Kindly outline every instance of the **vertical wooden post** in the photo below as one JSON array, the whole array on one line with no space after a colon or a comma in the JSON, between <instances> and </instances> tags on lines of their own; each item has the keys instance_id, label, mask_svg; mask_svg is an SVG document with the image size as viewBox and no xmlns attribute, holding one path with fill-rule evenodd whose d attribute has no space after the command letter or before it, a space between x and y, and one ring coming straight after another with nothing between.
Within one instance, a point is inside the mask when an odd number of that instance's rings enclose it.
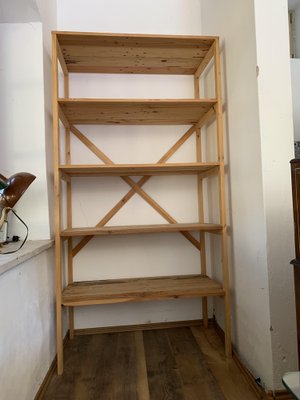
<instances>
[{"instance_id":1,"label":"vertical wooden post","mask_svg":"<svg viewBox=\"0 0 300 400\"><path fill-rule=\"evenodd\" d=\"M71 180L68 180L66 185L67 187L66 199L67 201L67 228L72 228L72 185ZM68 284L73 283L73 258L72 254L73 246L73 242L72 238L68 238L67 246L68 246L67 256L68 274L67 280ZM70 128L65 126L66 162L66 164L71 164L71 159ZM69 338L72 339L74 338L74 311L73 307L69 306L68 308L69 330ZM64 75L64 97L69 99L69 74L65 70Z\"/></svg>"},{"instance_id":2,"label":"vertical wooden post","mask_svg":"<svg viewBox=\"0 0 300 400\"><path fill-rule=\"evenodd\" d=\"M217 38L215 42L214 64L215 66L215 93L217 100L216 110L217 124L218 155L218 160L220 164L219 173L219 198L220 220L223 227L222 232L222 255L223 277L223 285L225 293L224 299L225 303L225 352L227 357L232 357L231 332L231 320L230 297L229 279L228 260L228 247L227 240L226 217L225 187L224 158L222 113L222 102L221 79L220 54L219 39Z\"/></svg>"},{"instance_id":3,"label":"vertical wooden post","mask_svg":"<svg viewBox=\"0 0 300 400\"><path fill-rule=\"evenodd\" d=\"M203 181L202 177L198 175L197 179L198 191L198 207L199 223L204 222L204 212L203 189ZM206 275L207 271L206 266L206 259L205 236L205 232L199 232L200 240L200 248L201 270L201 274ZM196 131L196 142L197 162L202 162L202 153L201 132L201 128L197 126ZM202 297L202 316L205 329L208 327L208 301L207 297ZM200 92L199 83L200 77L195 75L194 76L194 95L195 99L200 99Z\"/></svg>"},{"instance_id":4,"label":"vertical wooden post","mask_svg":"<svg viewBox=\"0 0 300 400\"><path fill-rule=\"evenodd\" d=\"M60 235L61 207L61 186L59 173L60 153L59 126L58 103L58 73L57 38L55 33L52 33L52 85L53 107L53 147L54 157L54 193L55 197L54 201L55 211L55 281L56 303L56 326L57 348L57 372L60 376L63 372L63 345L62 322L62 273L61 269L62 245Z\"/></svg>"}]
</instances>

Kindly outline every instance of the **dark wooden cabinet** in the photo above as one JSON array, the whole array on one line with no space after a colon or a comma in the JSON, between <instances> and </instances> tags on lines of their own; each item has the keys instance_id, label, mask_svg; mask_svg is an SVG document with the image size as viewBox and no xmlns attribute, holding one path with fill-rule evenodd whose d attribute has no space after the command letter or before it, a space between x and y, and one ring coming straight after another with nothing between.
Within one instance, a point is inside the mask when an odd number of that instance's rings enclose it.
<instances>
[{"instance_id":1,"label":"dark wooden cabinet","mask_svg":"<svg viewBox=\"0 0 300 400\"><path fill-rule=\"evenodd\" d=\"M300 159L294 159L290 161L291 165L291 175L292 183L293 203L294 225L295 254L295 259L292 260L291 263L294 267L294 274L295 296L296 307L297 327L298 354L298 363L300 366L300 235L299 237L300 231Z\"/></svg>"}]
</instances>

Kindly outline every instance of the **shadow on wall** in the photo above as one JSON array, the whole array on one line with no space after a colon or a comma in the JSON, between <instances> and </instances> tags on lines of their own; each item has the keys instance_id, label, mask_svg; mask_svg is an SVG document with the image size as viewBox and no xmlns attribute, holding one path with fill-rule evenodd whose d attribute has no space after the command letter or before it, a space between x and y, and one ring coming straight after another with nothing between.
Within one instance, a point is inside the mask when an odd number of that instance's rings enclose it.
<instances>
[{"instance_id":1,"label":"shadow on wall","mask_svg":"<svg viewBox=\"0 0 300 400\"><path fill-rule=\"evenodd\" d=\"M293 118L294 128L295 150L295 158L300 158L300 94L299 90L300 80L300 0L288 0L289 10L289 20L290 42L291 68L292 93L293 101Z\"/></svg>"}]
</instances>

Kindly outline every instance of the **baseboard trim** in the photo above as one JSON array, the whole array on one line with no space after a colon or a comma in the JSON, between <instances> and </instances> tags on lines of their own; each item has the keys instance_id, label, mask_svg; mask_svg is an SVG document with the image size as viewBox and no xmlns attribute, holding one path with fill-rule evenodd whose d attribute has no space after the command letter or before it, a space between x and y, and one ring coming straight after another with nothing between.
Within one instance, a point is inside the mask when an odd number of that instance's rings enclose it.
<instances>
[{"instance_id":1,"label":"baseboard trim","mask_svg":"<svg viewBox=\"0 0 300 400\"><path fill-rule=\"evenodd\" d=\"M241 371L246 381L253 391L258 399L265 400L294 400L293 396L286 390L266 391L260 386L257 383L255 378L249 369L244 365L235 349L233 347L233 359ZM225 343L225 336L224 332L215 319L213 319L213 324L218 334L223 342Z\"/></svg>"},{"instance_id":2,"label":"baseboard trim","mask_svg":"<svg viewBox=\"0 0 300 400\"><path fill-rule=\"evenodd\" d=\"M266 395L266 399L269 400L294 400L294 397L286 390L277 390L273 392L271 391L269 391Z\"/></svg>"},{"instance_id":3,"label":"baseboard trim","mask_svg":"<svg viewBox=\"0 0 300 400\"><path fill-rule=\"evenodd\" d=\"M130 325L126 325L103 327L91 328L77 329L73 330L75 335L86 335L107 333L111 333L124 332L145 330L166 329L171 328L192 326L196 326L203 325L203 319L196 319L198 320L175 321L167 322L153 323ZM214 326L214 320L209 318L209 326Z\"/></svg>"},{"instance_id":4,"label":"baseboard trim","mask_svg":"<svg viewBox=\"0 0 300 400\"><path fill-rule=\"evenodd\" d=\"M56 372L57 366L57 355L55 355L55 356L39 388L39 389L34 398L34 400L42 400L44 397L45 393L52 378ZM65 346L65 345L69 339L69 333L68 331L65 337L64 336L63 346Z\"/></svg>"}]
</instances>

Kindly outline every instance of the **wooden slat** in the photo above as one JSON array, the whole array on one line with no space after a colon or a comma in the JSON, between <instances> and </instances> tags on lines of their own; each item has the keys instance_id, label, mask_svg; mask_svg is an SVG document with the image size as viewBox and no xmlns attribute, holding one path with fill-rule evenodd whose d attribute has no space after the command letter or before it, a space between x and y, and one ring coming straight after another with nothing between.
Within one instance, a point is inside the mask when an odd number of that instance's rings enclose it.
<instances>
[{"instance_id":1,"label":"wooden slat","mask_svg":"<svg viewBox=\"0 0 300 400\"><path fill-rule=\"evenodd\" d=\"M214 328L203 329L203 327L197 326L191 327L191 331L195 338L205 358L212 373L216 379L226 398L232 400L255 400L262 397L262 391L259 391L257 397L255 394L245 382L243 374L234 360L226 360L224 353L224 346L220 338ZM259 388L256 383L256 388Z\"/></svg>"},{"instance_id":2,"label":"wooden slat","mask_svg":"<svg viewBox=\"0 0 300 400\"><path fill-rule=\"evenodd\" d=\"M213 400L226 400L219 386L210 369L208 364L191 331L189 328L174 328L168 330L167 334L180 375L184 394L184 399L195 400Z\"/></svg>"},{"instance_id":3,"label":"wooden slat","mask_svg":"<svg viewBox=\"0 0 300 400\"><path fill-rule=\"evenodd\" d=\"M63 125L64 125L65 129L70 129L70 125L69 122L66 117L63 111L62 110L62 109L59 105L58 110L58 112L59 118Z\"/></svg>"},{"instance_id":4,"label":"wooden slat","mask_svg":"<svg viewBox=\"0 0 300 400\"><path fill-rule=\"evenodd\" d=\"M168 99L164 100L134 99L60 99L59 104L66 119L72 124L91 124L112 125L116 124L129 125L188 125L197 123L208 111L214 107L216 103L216 99L198 100L188 100L184 99L180 100Z\"/></svg>"},{"instance_id":5,"label":"wooden slat","mask_svg":"<svg viewBox=\"0 0 300 400\"><path fill-rule=\"evenodd\" d=\"M151 45L172 47L187 46L194 46L192 45L200 46L199 40L204 46L205 44L209 47L212 42L218 37L216 36L183 35L148 34L115 33L99 32L85 32L63 31L53 31L57 36L60 43L72 43L84 45L89 44L87 43L97 46L101 44L106 45L109 43L120 46L126 43L132 47L135 46L139 47L141 44L146 45L146 44Z\"/></svg>"},{"instance_id":6,"label":"wooden slat","mask_svg":"<svg viewBox=\"0 0 300 400\"><path fill-rule=\"evenodd\" d=\"M137 367L136 365L137 377L137 386L138 400L150 400L149 388L148 386L147 369L146 365L145 352L143 338L143 334L141 331L137 331L134 333L135 337L136 357Z\"/></svg>"},{"instance_id":7,"label":"wooden slat","mask_svg":"<svg viewBox=\"0 0 300 400\"><path fill-rule=\"evenodd\" d=\"M67 271L68 269L67 280L68 284L73 283L73 258L72 254L73 246L73 238L68 238L67 247ZM70 179L66 183L67 189L66 193L67 209L67 227L70 228L72 227L72 183ZM65 155L67 164L71 164L71 147L70 128L65 126ZM73 307L69 307L68 311L69 327L69 338L72 339L74 338L74 311ZM67 98L69 97L69 75L66 69L64 72L63 83L64 81L64 97ZM60 62L62 63L61 57L59 57Z\"/></svg>"},{"instance_id":8,"label":"wooden slat","mask_svg":"<svg viewBox=\"0 0 300 400\"><path fill-rule=\"evenodd\" d=\"M63 292L63 304L69 306L79 306L97 304L108 304L130 302L135 302L157 300L183 298L192 298L204 296L223 296L224 292L221 285L206 276L198 275L190 275L188 276L174 276L162 277L140 278L116 280L81 282L74 283L66 287Z\"/></svg>"},{"instance_id":9,"label":"wooden slat","mask_svg":"<svg viewBox=\"0 0 300 400\"><path fill-rule=\"evenodd\" d=\"M61 48L58 42L57 43L57 53L58 59L60 63L64 76L66 76L68 75L68 71L65 59L64 58Z\"/></svg>"},{"instance_id":10,"label":"wooden slat","mask_svg":"<svg viewBox=\"0 0 300 400\"><path fill-rule=\"evenodd\" d=\"M176 362L168 339L167 332L163 330L157 331L148 331L143 333L147 366L149 387L151 398L151 400L159 400L163 399L174 400L184 400L184 397L182 389L182 383Z\"/></svg>"},{"instance_id":11,"label":"wooden slat","mask_svg":"<svg viewBox=\"0 0 300 400\"><path fill-rule=\"evenodd\" d=\"M202 231L209 232L218 231L222 230L222 226L217 224L193 223L174 223L170 224L142 225L116 226L92 227L88 227L72 228L61 231L61 237L77 237L93 235L97 236L116 235L121 235L143 233L175 232L190 231Z\"/></svg>"},{"instance_id":12,"label":"wooden slat","mask_svg":"<svg viewBox=\"0 0 300 400\"><path fill-rule=\"evenodd\" d=\"M198 78L199 78L215 54L215 42L214 42L209 50L206 54L204 58L201 62L195 73L195 77Z\"/></svg>"},{"instance_id":13,"label":"wooden slat","mask_svg":"<svg viewBox=\"0 0 300 400\"><path fill-rule=\"evenodd\" d=\"M72 177L97 176L144 176L176 174L184 175L185 174L199 174L210 171L212 169L217 172L216 168L220 164L211 162L209 163L189 163L147 164L121 164L99 165L66 165L60 166L60 170L65 174Z\"/></svg>"},{"instance_id":14,"label":"wooden slat","mask_svg":"<svg viewBox=\"0 0 300 400\"><path fill-rule=\"evenodd\" d=\"M57 32L58 41L62 49L63 54L67 67L70 72L124 73L163 74L194 74L209 49L214 41L216 37L184 36L150 35L106 34L92 33L85 33Z\"/></svg>"},{"instance_id":15,"label":"wooden slat","mask_svg":"<svg viewBox=\"0 0 300 400\"><path fill-rule=\"evenodd\" d=\"M198 200L198 208L199 222L202 223L204 222L204 204L203 185L203 181L202 176L199 175L197 178ZM200 231L199 235L200 239L200 252L201 270L201 274L205 276L207 272L206 265L206 252L205 237L205 233ZM196 133L196 156L197 162L202 162L202 148L201 127L197 126ZM205 296L202 299L202 314L204 322L204 326L208 328L208 300ZM199 78L195 74L194 79L194 97L199 100L200 97L200 85Z\"/></svg>"},{"instance_id":16,"label":"wooden slat","mask_svg":"<svg viewBox=\"0 0 300 400\"><path fill-rule=\"evenodd\" d=\"M69 341L66 346L66 352L65 371L63 377L54 376L50 385L45 395L44 400L84 400L96 399L111 400L134 399L147 400L147 397L140 397L139 389L137 383L139 375L136 350L135 335L132 331L127 333L119 333L89 336L75 337L73 341Z\"/></svg>"},{"instance_id":17,"label":"wooden slat","mask_svg":"<svg viewBox=\"0 0 300 400\"><path fill-rule=\"evenodd\" d=\"M228 249L226 225L226 211L225 188L224 150L223 135L222 108L221 72L219 40L216 40L214 47L215 51L215 91L218 101L216 109L217 117L217 131L218 153L218 161L220 162L219 177L219 199L220 219L223 227L222 236L222 259L223 279L223 283L226 294L224 299L225 305L225 344L226 354L228 358L232 357L231 330L231 317L230 294L229 279L228 256Z\"/></svg>"},{"instance_id":18,"label":"wooden slat","mask_svg":"<svg viewBox=\"0 0 300 400\"><path fill-rule=\"evenodd\" d=\"M56 35L52 35L52 85L53 107L53 139L54 171L54 189L55 199L54 197L55 212L54 216L55 222L55 282L56 304L56 329L57 351L57 370L59 375L63 373L63 343L62 320L62 307L61 303L62 293L62 271L61 267L62 247L60 235L61 217L61 184L59 175L60 153L59 121L58 112L58 105L57 101L58 95L58 70L57 47Z\"/></svg>"}]
</instances>

